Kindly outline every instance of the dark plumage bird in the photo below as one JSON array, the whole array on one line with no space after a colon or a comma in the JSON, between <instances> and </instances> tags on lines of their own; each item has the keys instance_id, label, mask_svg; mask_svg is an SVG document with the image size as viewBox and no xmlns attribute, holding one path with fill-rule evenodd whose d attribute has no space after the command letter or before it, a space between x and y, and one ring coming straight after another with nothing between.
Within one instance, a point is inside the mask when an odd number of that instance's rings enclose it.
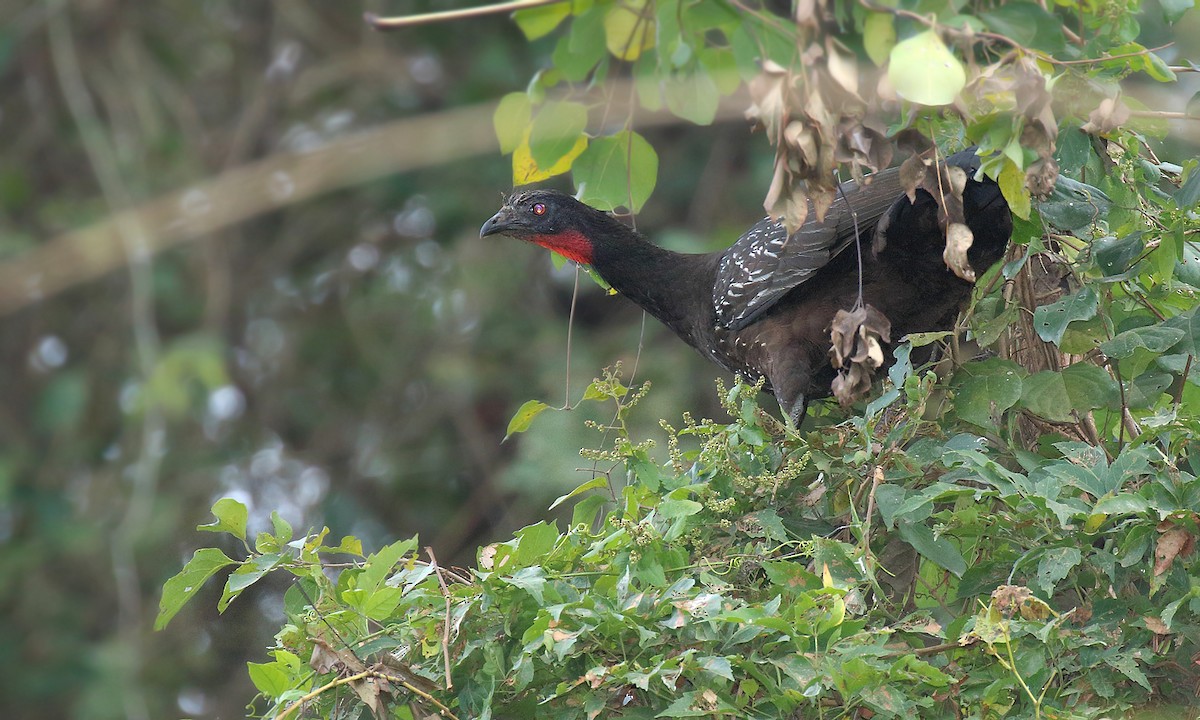
<instances>
[{"instance_id":1,"label":"dark plumage bird","mask_svg":"<svg viewBox=\"0 0 1200 720\"><path fill-rule=\"evenodd\" d=\"M831 323L838 310L851 310L859 296L859 253L855 251L855 214L861 243L863 300L890 319L892 337L950 328L971 291L972 284L954 275L942 260L946 237L938 221L939 204L925 190L917 190L915 202L909 201L896 168L874 174L869 184L846 183L821 223L811 218L790 237L781 223L764 218L728 249L706 254L679 254L656 246L619 221L564 194L549 189L515 193L481 229L480 237L502 234L533 242L593 268L607 283L669 327L704 356L753 383L762 378L790 418L799 424L811 399L829 396L836 372L829 360ZM1013 228L1010 211L994 181L973 179L979 161L970 150L946 158L946 164L963 168L969 178L963 193L963 215L975 238L967 257L978 274L1002 257Z\"/></svg>"}]
</instances>

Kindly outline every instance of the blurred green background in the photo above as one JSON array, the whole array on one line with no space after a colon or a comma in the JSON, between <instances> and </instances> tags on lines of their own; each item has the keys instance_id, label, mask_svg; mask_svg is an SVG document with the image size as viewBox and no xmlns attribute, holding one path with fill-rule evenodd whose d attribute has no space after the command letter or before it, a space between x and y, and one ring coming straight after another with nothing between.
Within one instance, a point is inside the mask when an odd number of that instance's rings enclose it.
<instances>
[{"instance_id":1,"label":"blurred green background","mask_svg":"<svg viewBox=\"0 0 1200 720\"><path fill-rule=\"evenodd\" d=\"M163 632L151 632L161 586L208 537L194 531L216 499L230 495L250 505L252 529L265 527L274 509L297 528L357 535L369 548L418 533L444 563L471 564L477 547L543 517L551 500L586 479L578 447L600 447L604 438L583 426L591 411L539 418L534 431L501 444L510 415L528 398L561 404L567 381L567 328L576 274L572 265L556 269L546 251L503 238L479 239L476 232L511 187L510 165L497 151L490 118L496 97L523 89L553 49L553 38L529 44L505 16L379 34L365 27L361 13L407 14L452 8L447 2L380 3L83 0L0 4L0 348L0 716L8 718L241 718L253 693L243 662L260 657L282 619L279 584L249 592L218 618L215 582ZM637 222L663 244L692 251L724 246L757 218L772 159L769 146L748 133L736 101L727 121L702 129L657 121L643 130L661 156L658 190ZM606 296L585 277L581 280L570 358L571 401L602 368L618 361L655 385L639 414L652 435L656 419L717 415L712 379L720 374L623 299ZM1181 39L1197 24L1192 16L1176 27Z\"/></svg>"},{"instance_id":2,"label":"blurred green background","mask_svg":"<svg viewBox=\"0 0 1200 720\"><path fill-rule=\"evenodd\" d=\"M5 4L0 12L0 346L5 370L0 378L0 716L8 718L240 718L253 692L243 662L260 657L282 619L279 585L248 595L217 617L215 582L163 632L151 632L161 586L208 537L194 531L216 499L229 495L248 503L259 529L276 509L295 526L360 536L368 548L418 533L443 562L473 563L476 547L544 517L552 499L588 478L576 450L603 444L582 413L539 418L535 431L501 444L509 418L526 399L562 404L574 266L555 269L548 252L505 238L478 239L477 230L512 186L510 164L496 149L490 110L503 93L522 90L552 49L552 39L530 46L505 16L379 35L365 26L361 12L412 13L446 8L446 3L377 3L86 0L70 3ZM663 159L657 196L638 223L681 249L726 244L756 218L771 151L736 120L708 128L661 126L646 131ZM622 298L608 296L583 276L571 351L572 401L602 368L619 360L638 374L656 384L643 413L649 433L658 417L716 413L712 369L652 321Z\"/></svg>"}]
</instances>

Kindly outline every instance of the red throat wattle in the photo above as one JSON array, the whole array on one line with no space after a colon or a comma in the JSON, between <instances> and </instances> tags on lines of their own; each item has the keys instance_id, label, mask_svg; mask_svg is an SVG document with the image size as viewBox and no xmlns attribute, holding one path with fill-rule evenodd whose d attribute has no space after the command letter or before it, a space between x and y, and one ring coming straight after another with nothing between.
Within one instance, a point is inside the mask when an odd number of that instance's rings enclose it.
<instances>
[{"instance_id":1,"label":"red throat wattle","mask_svg":"<svg viewBox=\"0 0 1200 720\"><path fill-rule=\"evenodd\" d=\"M593 257L593 245L583 234L575 230L565 230L554 234L542 234L530 236L528 240L557 253L580 264L591 264Z\"/></svg>"}]
</instances>

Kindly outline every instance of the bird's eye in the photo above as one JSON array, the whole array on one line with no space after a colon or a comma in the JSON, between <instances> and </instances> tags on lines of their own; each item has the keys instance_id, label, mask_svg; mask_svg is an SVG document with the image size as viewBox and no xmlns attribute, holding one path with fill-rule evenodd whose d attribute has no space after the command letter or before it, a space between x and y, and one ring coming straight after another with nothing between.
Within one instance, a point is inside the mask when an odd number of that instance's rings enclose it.
<instances>
[{"instance_id":1,"label":"bird's eye","mask_svg":"<svg viewBox=\"0 0 1200 720\"><path fill-rule=\"evenodd\" d=\"M531 207L533 214L540 216L545 214L547 209L545 204L538 202L540 203L534 203Z\"/></svg>"}]
</instances>

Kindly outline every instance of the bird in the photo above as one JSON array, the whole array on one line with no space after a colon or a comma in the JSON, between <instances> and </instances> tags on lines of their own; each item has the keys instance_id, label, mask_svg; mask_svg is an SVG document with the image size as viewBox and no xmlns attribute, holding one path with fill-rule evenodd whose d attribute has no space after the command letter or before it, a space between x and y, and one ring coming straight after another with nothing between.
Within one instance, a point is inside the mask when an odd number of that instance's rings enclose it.
<instances>
[{"instance_id":1,"label":"bird","mask_svg":"<svg viewBox=\"0 0 1200 720\"><path fill-rule=\"evenodd\" d=\"M799 427L812 400L830 396L837 371L830 362L831 329L838 312L870 306L890 321L891 337L951 329L974 284L950 271L943 257L947 239L939 203L926 189L915 189L910 199L900 168L890 168L870 175L868 183L845 182L822 220L810 215L792 234L781 221L764 217L724 251L694 254L672 252L655 244L614 217L555 189L534 189L513 193L480 229L480 238L501 234L536 244L590 267L616 291L644 309L707 359L774 395L786 417ZM974 237L966 257L979 274L1003 257L1012 231L1012 214L996 182L977 174L981 160L969 149L944 158L945 166L961 168L967 177L962 193L962 216Z\"/></svg>"}]
</instances>

